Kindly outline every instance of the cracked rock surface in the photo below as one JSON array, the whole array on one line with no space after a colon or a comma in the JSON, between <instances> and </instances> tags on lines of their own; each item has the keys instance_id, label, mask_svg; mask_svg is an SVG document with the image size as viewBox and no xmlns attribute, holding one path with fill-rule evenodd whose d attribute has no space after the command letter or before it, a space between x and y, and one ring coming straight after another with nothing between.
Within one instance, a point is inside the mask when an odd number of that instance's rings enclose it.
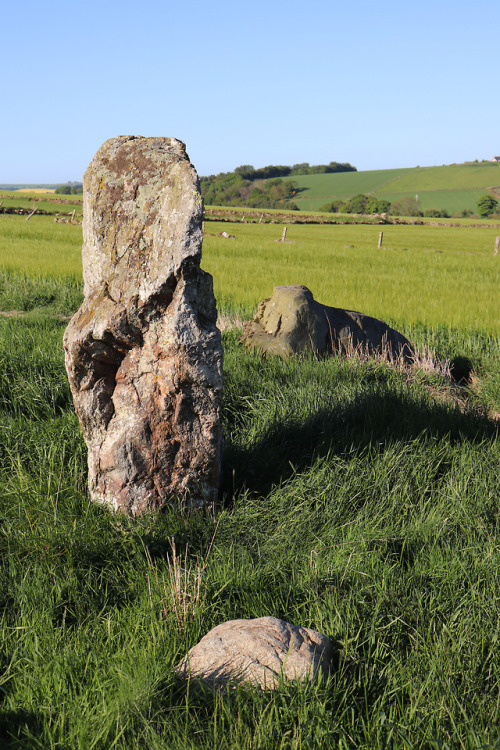
<instances>
[{"instance_id":1,"label":"cracked rock surface","mask_svg":"<svg viewBox=\"0 0 500 750\"><path fill-rule=\"evenodd\" d=\"M332 655L332 646L327 636L308 628L299 627L274 617L262 617L256 619L228 621L214 628L195 645L177 666L176 672L180 678L197 680L212 689L248 684L267 689L277 688L281 680L314 680L320 676L327 677L331 667Z\"/></svg>"},{"instance_id":2,"label":"cracked rock surface","mask_svg":"<svg viewBox=\"0 0 500 750\"><path fill-rule=\"evenodd\" d=\"M220 415L222 389L222 348L211 276L200 269L203 207L198 178L182 143L176 139L121 136L103 143L84 175L83 242L84 301L67 328L64 339L66 366L75 407L88 449L89 487L91 498L119 510L137 514L174 502L197 506L216 501L218 495L222 437Z\"/></svg>"}]
</instances>

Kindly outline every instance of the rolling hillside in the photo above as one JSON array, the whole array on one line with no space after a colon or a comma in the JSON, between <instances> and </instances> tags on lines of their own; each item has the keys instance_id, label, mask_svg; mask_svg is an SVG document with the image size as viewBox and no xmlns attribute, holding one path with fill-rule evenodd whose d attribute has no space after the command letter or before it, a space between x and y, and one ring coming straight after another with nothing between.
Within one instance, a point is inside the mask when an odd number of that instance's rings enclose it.
<instances>
[{"instance_id":1,"label":"rolling hillside","mask_svg":"<svg viewBox=\"0 0 500 750\"><path fill-rule=\"evenodd\" d=\"M477 201L480 195L495 187L500 191L500 163L487 162L476 164L366 171L331 174L293 176L300 189L293 200L301 210L318 210L323 204L339 199L344 200L360 193L369 194L393 202L405 198L418 196L418 202L422 209L433 208L446 209L451 214L466 209L475 210Z\"/></svg>"}]
</instances>

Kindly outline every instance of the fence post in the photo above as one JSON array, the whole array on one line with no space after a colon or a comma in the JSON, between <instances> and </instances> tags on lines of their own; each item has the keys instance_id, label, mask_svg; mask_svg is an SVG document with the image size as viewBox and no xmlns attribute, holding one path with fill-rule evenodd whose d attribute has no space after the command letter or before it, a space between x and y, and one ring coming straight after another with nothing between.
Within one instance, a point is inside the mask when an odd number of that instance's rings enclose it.
<instances>
[{"instance_id":1,"label":"fence post","mask_svg":"<svg viewBox=\"0 0 500 750\"><path fill-rule=\"evenodd\" d=\"M500 236L497 236L496 239L495 243L495 247L494 256L497 256L499 251L500 245Z\"/></svg>"},{"instance_id":2,"label":"fence post","mask_svg":"<svg viewBox=\"0 0 500 750\"><path fill-rule=\"evenodd\" d=\"M379 250L382 246L383 238L383 232L380 232L379 237L378 244L378 248Z\"/></svg>"}]
</instances>

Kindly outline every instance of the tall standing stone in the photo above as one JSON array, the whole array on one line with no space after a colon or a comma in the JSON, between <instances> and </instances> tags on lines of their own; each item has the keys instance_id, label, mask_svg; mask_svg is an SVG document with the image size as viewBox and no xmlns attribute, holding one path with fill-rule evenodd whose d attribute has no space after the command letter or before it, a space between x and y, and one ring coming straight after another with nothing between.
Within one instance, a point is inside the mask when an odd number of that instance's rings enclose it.
<instances>
[{"instance_id":1,"label":"tall standing stone","mask_svg":"<svg viewBox=\"0 0 500 750\"><path fill-rule=\"evenodd\" d=\"M220 414L222 387L222 350L211 276L200 269L203 205L196 173L187 156L184 144L176 139L121 136L103 143L84 175L83 244L84 302L67 327L64 339L66 366L75 406L88 448L89 487L91 498L117 509L137 514L170 503L186 502L192 507L214 502L218 493L222 444Z\"/></svg>"}]
</instances>

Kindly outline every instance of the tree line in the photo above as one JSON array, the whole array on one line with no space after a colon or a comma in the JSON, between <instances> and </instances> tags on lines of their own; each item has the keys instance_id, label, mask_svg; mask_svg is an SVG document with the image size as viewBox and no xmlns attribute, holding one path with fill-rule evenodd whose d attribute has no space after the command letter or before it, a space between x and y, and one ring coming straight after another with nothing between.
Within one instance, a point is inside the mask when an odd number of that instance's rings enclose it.
<instances>
[{"instance_id":1,"label":"tree line","mask_svg":"<svg viewBox=\"0 0 500 750\"><path fill-rule=\"evenodd\" d=\"M399 216L426 217L449 217L449 213L443 209L431 209L421 210L417 201L413 198L404 198L392 203L384 199L379 199L372 195L359 194L345 200L339 199L322 205L318 210L322 212L348 214L391 214ZM473 212L465 212L464 215L468 215Z\"/></svg>"},{"instance_id":2,"label":"tree line","mask_svg":"<svg viewBox=\"0 0 500 750\"><path fill-rule=\"evenodd\" d=\"M316 174L334 172L357 171L355 167L347 163L331 162L327 165L312 165L308 163L296 164L292 166L272 165L256 169L251 165L242 165L231 172L208 176L200 178L201 190L205 203L211 205L217 205L244 206L254 208L285 208L289 210L298 210L298 206L292 201L298 190L297 184L292 179L283 179L293 175L306 174Z\"/></svg>"},{"instance_id":3,"label":"tree line","mask_svg":"<svg viewBox=\"0 0 500 750\"><path fill-rule=\"evenodd\" d=\"M68 195L81 194L83 193L83 187L82 183L74 182L69 182L69 183L59 186L55 191L56 194Z\"/></svg>"},{"instance_id":4,"label":"tree line","mask_svg":"<svg viewBox=\"0 0 500 750\"><path fill-rule=\"evenodd\" d=\"M241 175L244 179L252 181L260 179L265 179L301 175L331 173L357 171L357 168L348 163L341 163L333 161L326 165L311 165L307 162L296 164L292 166L272 165L256 169L251 165L242 165L234 170L234 172Z\"/></svg>"},{"instance_id":5,"label":"tree line","mask_svg":"<svg viewBox=\"0 0 500 750\"><path fill-rule=\"evenodd\" d=\"M319 211L328 213L355 214L380 214L385 213L399 216L426 217L430 218L435 217L449 218L451 214L445 209L430 208L422 210L417 200L409 197L400 199L392 204L386 200L363 194L359 194L346 200L335 200L320 206ZM476 204L478 213L480 217L492 216L498 208L498 200L488 193L481 196ZM463 209L457 216L465 217L473 215L473 210Z\"/></svg>"}]
</instances>

